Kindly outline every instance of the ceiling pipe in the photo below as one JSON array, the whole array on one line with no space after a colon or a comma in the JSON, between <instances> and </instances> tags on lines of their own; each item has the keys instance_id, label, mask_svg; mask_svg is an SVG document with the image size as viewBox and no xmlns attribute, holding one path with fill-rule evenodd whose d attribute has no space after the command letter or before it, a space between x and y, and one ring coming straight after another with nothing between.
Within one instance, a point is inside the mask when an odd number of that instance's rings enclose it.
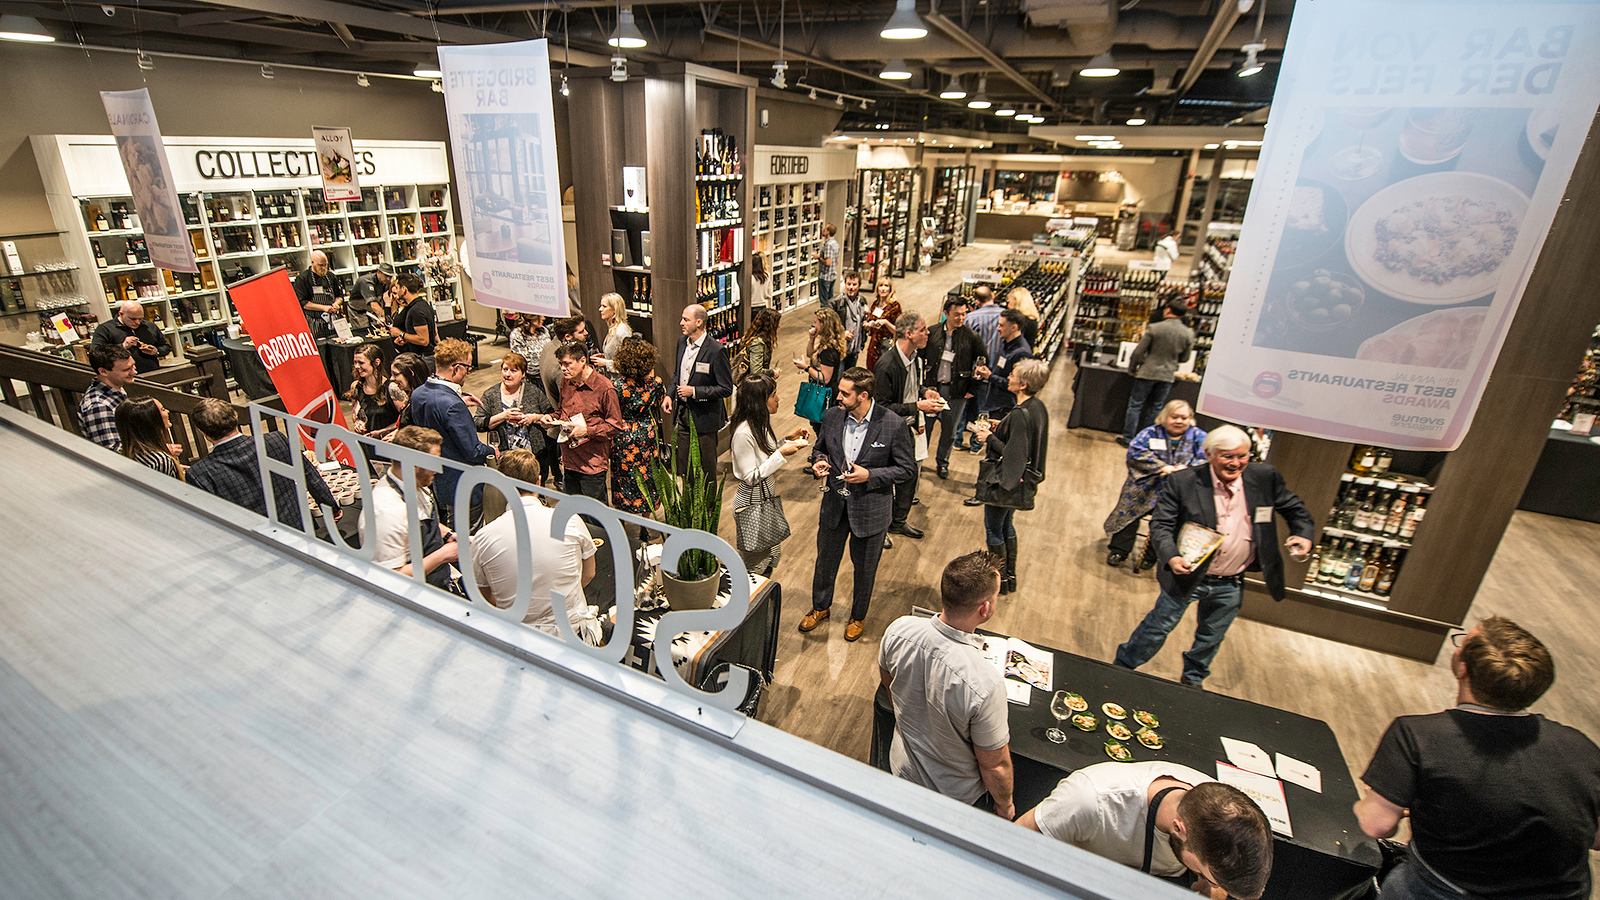
<instances>
[{"instance_id":1,"label":"ceiling pipe","mask_svg":"<svg viewBox=\"0 0 1600 900\"><path fill-rule=\"evenodd\" d=\"M1240 18L1239 4L1223 0L1205 36L1188 67L1170 93L1180 96L1188 91L1197 81ZM1158 94L1163 91L1151 91Z\"/></svg>"},{"instance_id":2,"label":"ceiling pipe","mask_svg":"<svg viewBox=\"0 0 1600 900\"><path fill-rule=\"evenodd\" d=\"M1030 79L1025 76L955 23L941 14L936 0L924 17L924 21L987 62L996 70L1051 108L1055 108L1057 104L1051 96L1042 90Z\"/></svg>"},{"instance_id":3,"label":"ceiling pipe","mask_svg":"<svg viewBox=\"0 0 1600 900\"><path fill-rule=\"evenodd\" d=\"M898 82L881 79L876 73L867 73L829 60L786 49L784 53L789 60L804 62L843 73L871 83L879 87L889 87L910 95L923 97L943 103L949 103L965 108L964 104L941 100L936 95L924 89L914 88ZM702 27L705 34L741 43L746 46L776 54L778 47L752 37L714 25L707 25ZM878 40L875 34L873 40Z\"/></svg>"}]
</instances>

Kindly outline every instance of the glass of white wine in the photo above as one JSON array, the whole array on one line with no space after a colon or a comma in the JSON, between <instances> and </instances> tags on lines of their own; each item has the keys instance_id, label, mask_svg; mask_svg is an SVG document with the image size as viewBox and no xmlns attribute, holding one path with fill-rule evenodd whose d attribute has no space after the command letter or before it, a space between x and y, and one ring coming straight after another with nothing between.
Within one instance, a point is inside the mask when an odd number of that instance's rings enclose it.
<instances>
[{"instance_id":1,"label":"glass of white wine","mask_svg":"<svg viewBox=\"0 0 1600 900\"><path fill-rule=\"evenodd\" d=\"M1069 703L1069 693L1063 690L1055 693L1050 704L1050 711L1057 721L1057 725L1047 729L1045 736L1053 743L1064 743L1067 739L1066 733L1062 731L1059 725L1071 717L1073 711Z\"/></svg>"}]
</instances>

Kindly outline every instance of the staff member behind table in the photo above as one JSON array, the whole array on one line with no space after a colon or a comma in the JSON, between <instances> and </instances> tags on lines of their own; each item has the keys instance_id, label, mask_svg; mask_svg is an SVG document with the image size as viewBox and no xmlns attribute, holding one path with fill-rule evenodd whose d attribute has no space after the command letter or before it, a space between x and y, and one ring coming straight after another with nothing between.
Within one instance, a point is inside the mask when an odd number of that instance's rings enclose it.
<instances>
[{"instance_id":1,"label":"staff member behind table","mask_svg":"<svg viewBox=\"0 0 1600 900\"><path fill-rule=\"evenodd\" d=\"M158 369L160 359L172 352L170 346L158 328L146 321L143 305L135 301L123 301L118 307L117 315L112 319L97 326L92 335L91 348L114 345L124 347L132 356L137 374L142 374Z\"/></svg>"},{"instance_id":2,"label":"staff member behind table","mask_svg":"<svg viewBox=\"0 0 1600 900\"><path fill-rule=\"evenodd\" d=\"M813 609L803 617L798 629L803 633L812 631L829 617L840 560L848 543L854 571L853 603L844 638L853 642L862 636L888 527L892 518L893 484L910 477L915 464L909 431L902 418L873 401L874 377L859 367L845 370L839 384L839 405L826 411L811 458L813 476L826 479L819 515L816 559L813 582Z\"/></svg>"},{"instance_id":3,"label":"staff member behind table","mask_svg":"<svg viewBox=\"0 0 1600 900\"><path fill-rule=\"evenodd\" d=\"M298 300L305 314L312 337L319 339L333 335L332 320L343 310L343 289L329 271L329 259L323 251L313 250L310 254L310 265L294 281L294 289Z\"/></svg>"},{"instance_id":4,"label":"staff member behind table","mask_svg":"<svg viewBox=\"0 0 1600 900\"><path fill-rule=\"evenodd\" d=\"M671 382L660 407L670 417L677 411L675 468L680 477L688 473L691 430L698 434L698 447L703 478L708 482L716 480L717 434L728 421L724 399L733 395L732 373L727 354L721 343L707 333L707 313L703 306L691 304L684 308L680 321L682 334L678 340Z\"/></svg>"},{"instance_id":5,"label":"staff member behind table","mask_svg":"<svg viewBox=\"0 0 1600 900\"><path fill-rule=\"evenodd\" d=\"M950 454L956 438L956 422L968 398L972 396L975 364L986 361L986 350L981 340L965 323L968 308L966 300L958 296L945 300L943 320L930 330L928 342L921 352L931 382L948 407L935 417L940 433L936 454L937 474L940 479L948 479Z\"/></svg>"},{"instance_id":6,"label":"staff member behind table","mask_svg":"<svg viewBox=\"0 0 1600 900\"><path fill-rule=\"evenodd\" d=\"M439 344L434 310L423 294L424 286L420 276L412 271L397 276L396 283L403 305L395 314L388 330L394 344L403 351L420 354L432 369L434 352Z\"/></svg>"},{"instance_id":7,"label":"staff member behind table","mask_svg":"<svg viewBox=\"0 0 1600 900\"><path fill-rule=\"evenodd\" d=\"M924 374L920 353L928 340L928 327L921 313L911 312L900 315L894 323L895 341L883 355L874 374L875 383L874 400L905 420L914 447L916 434L925 430L923 415L937 413L940 401L936 390L923 386ZM910 477L894 485L893 519L887 531L915 539L923 538L924 531L908 523L908 516L915 500L919 483L920 466L914 465Z\"/></svg>"},{"instance_id":8,"label":"staff member behind table","mask_svg":"<svg viewBox=\"0 0 1600 900\"><path fill-rule=\"evenodd\" d=\"M1208 434L1202 445L1210 465L1186 469L1170 476L1156 506L1149 529L1157 554L1160 592L1155 606L1116 653L1115 665L1137 669L1157 653L1191 601L1199 605L1199 621L1193 645L1184 655L1182 683L1198 687L1209 674L1209 666L1242 604L1243 572L1260 570L1270 594L1279 602L1285 597L1285 582L1273 514L1284 516L1292 535L1285 544L1298 557L1310 553L1314 522L1298 497L1287 489L1279 472L1267 463L1250 463L1251 444L1245 431L1226 424ZM1185 523L1193 523L1223 534L1222 544L1195 567L1178 554L1177 537Z\"/></svg>"},{"instance_id":9,"label":"staff member behind table","mask_svg":"<svg viewBox=\"0 0 1600 900\"><path fill-rule=\"evenodd\" d=\"M391 263L381 262L374 271L363 274L356 281L352 289L352 296L348 314L352 328L356 334L363 334L378 329L386 320L388 314L384 307L384 298L395 278L395 269Z\"/></svg>"},{"instance_id":10,"label":"staff member behind table","mask_svg":"<svg viewBox=\"0 0 1600 900\"><path fill-rule=\"evenodd\" d=\"M1384 900L1420 898L1589 898L1591 891L1590 850L1599 850L1597 819L1600 815L1600 748L1579 731L1526 711L1554 682L1552 655L1538 639L1506 618L1487 617L1458 640L1450 665L1457 684L1456 707L1434 714L1398 717L1388 728L1362 778L1368 793L1353 806L1365 834L1375 838L1391 837L1408 813L1412 824L1409 853L1380 885Z\"/></svg>"},{"instance_id":11,"label":"staff member behind table","mask_svg":"<svg viewBox=\"0 0 1600 900\"><path fill-rule=\"evenodd\" d=\"M1188 309L1180 299L1163 306L1161 321L1149 325L1131 356L1129 368L1135 379L1126 410L1123 434L1117 442L1127 447L1137 432L1148 424L1144 419L1144 410L1161 408L1169 396L1179 364L1194 350L1195 334L1182 320Z\"/></svg>"},{"instance_id":12,"label":"staff member behind table","mask_svg":"<svg viewBox=\"0 0 1600 900\"><path fill-rule=\"evenodd\" d=\"M1003 676L984 656L975 630L989 620L997 607L999 581L994 558L981 550L954 559L944 569L940 584L942 610L937 617L903 616L887 627L879 648L880 680L892 698L896 718L889 759L891 773L1011 821L1015 816L1007 702Z\"/></svg>"},{"instance_id":13,"label":"staff member behind table","mask_svg":"<svg viewBox=\"0 0 1600 900\"><path fill-rule=\"evenodd\" d=\"M1194 426L1192 408L1183 400L1173 400L1166 404L1156 418L1156 423L1136 435L1126 454L1127 475L1116 506L1102 527L1110 537L1107 565L1116 567L1128 557L1136 540L1139 522L1155 508L1157 498L1168 477L1191 466L1204 464L1207 460L1202 444L1207 432ZM1144 560L1135 566L1135 572L1148 565L1154 566L1154 544L1147 540Z\"/></svg>"},{"instance_id":14,"label":"staff member behind table","mask_svg":"<svg viewBox=\"0 0 1600 900\"><path fill-rule=\"evenodd\" d=\"M1271 873L1274 840L1264 812L1242 791L1183 765L1159 761L1138 763L1106 762L1080 768L1058 783L1050 795L1018 820L1019 824L1118 863L1168 880L1196 876L1194 890L1215 900L1260 898Z\"/></svg>"}]
</instances>

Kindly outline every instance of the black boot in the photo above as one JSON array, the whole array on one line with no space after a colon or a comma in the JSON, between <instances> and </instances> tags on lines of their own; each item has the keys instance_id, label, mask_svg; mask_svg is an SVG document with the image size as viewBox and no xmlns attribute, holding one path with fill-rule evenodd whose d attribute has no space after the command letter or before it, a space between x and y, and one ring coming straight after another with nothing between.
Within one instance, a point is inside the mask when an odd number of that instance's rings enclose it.
<instances>
[{"instance_id":1,"label":"black boot","mask_svg":"<svg viewBox=\"0 0 1600 900\"><path fill-rule=\"evenodd\" d=\"M1017 591L1017 574L1016 570L1018 545L1015 537L1007 538L1004 546L1005 556L1005 567L1002 576L1001 593L1009 593Z\"/></svg>"},{"instance_id":2,"label":"black boot","mask_svg":"<svg viewBox=\"0 0 1600 900\"><path fill-rule=\"evenodd\" d=\"M1003 561L1005 554L1005 549L1004 545L988 544L987 549L988 553L993 557L1000 566L1001 570L1000 574L1001 578L1000 593L1003 594L1007 592Z\"/></svg>"}]
</instances>

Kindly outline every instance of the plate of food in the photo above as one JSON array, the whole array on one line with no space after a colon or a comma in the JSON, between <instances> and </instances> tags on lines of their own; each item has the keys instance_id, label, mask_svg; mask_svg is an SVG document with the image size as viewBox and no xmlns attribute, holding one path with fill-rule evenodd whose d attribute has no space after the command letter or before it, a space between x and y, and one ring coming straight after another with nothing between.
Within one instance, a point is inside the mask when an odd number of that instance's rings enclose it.
<instances>
[{"instance_id":1,"label":"plate of food","mask_svg":"<svg viewBox=\"0 0 1600 900\"><path fill-rule=\"evenodd\" d=\"M1068 707L1076 712L1085 712L1088 708L1088 702L1078 694L1068 692L1066 695L1066 702Z\"/></svg>"},{"instance_id":2,"label":"plate of food","mask_svg":"<svg viewBox=\"0 0 1600 900\"><path fill-rule=\"evenodd\" d=\"M1093 715L1085 713L1079 713L1072 716L1070 720L1073 725L1080 730L1086 732L1092 732L1098 728L1098 721Z\"/></svg>"},{"instance_id":3,"label":"plate of food","mask_svg":"<svg viewBox=\"0 0 1600 900\"><path fill-rule=\"evenodd\" d=\"M1131 762L1134 758L1132 751L1122 743L1115 741L1106 741L1104 747L1107 754L1111 759L1121 762Z\"/></svg>"},{"instance_id":4,"label":"plate of food","mask_svg":"<svg viewBox=\"0 0 1600 900\"><path fill-rule=\"evenodd\" d=\"M1148 728L1154 728L1159 727L1159 720L1155 715L1147 711L1141 710L1135 710L1133 714L1134 720L1140 724Z\"/></svg>"},{"instance_id":5,"label":"plate of food","mask_svg":"<svg viewBox=\"0 0 1600 900\"><path fill-rule=\"evenodd\" d=\"M1540 109L1532 112L1529 117L1526 128L1526 137L1530 147L1541 160L1547 160L1556 138L1560 119L1560 111L1555 109Z\"/></svg>"},{"instance_id":6,"label":"plate of food","mask_svg":"<svg viewBox=\"0 0 1600 900\"><path fill-rule=\"evenodd\" d=\"M1487 307L1467 307L1434 311L1406 320L1363 342L1358 349L1355 358L1360 360L1460 370L1467 368L1488 312Z\"/></svg>"},{"instance_id":7,"label":"plate of food","mask_svg":"<svg viewBox=\"0 0 1600 900\"><path fill-rule=\"evenodd\" d=\"M1139 742L1146 747L1152 749L1159 749L1165 744L1159 734L1150 728L1146 727L1140 729L1135 735Z\"/></svg>"},{"instance_id":8,"label":"plate of food","mask_svg":"<svg viewBox=\"0 0 1600 900\"><path fill-rule=\"evenodd\" d=\"M1322 329L1335 327L1350 321L1361 308L1365 300L1365 293L1358 280L1352 275L1319 268L1311 271L1308 276L1290 284L1285 293L1285 303L1290 318L1297 326L1307 329Z\"/></svg>"},{"instance_id":9,"label":"plate of food","mask_svg":"<svg viewBox=\"0 0 1600 900\"><path fill-rule=\"evenodd\" d=\"M1124 707L1113 702L1107 702L1102 704L1102 712L1108 717L1112 719L1121 720L1127 718L1127 713Z\"/></svg>"},{"instance_id":10,"label":"plate of food","mask_svg":"<svg viewBox=\"0 0 1600 900\"><path fill-rule=\"evenodd\" d=\"M1393 184L1370 197L1352 216L1345 237L1346 254L1353 269L1368 284L1398 299L1426 305L1454 305L1492 294L1500 284L1505 265L1515 247L1529 201L1523 193L1504 181L1473 172L1441 172L1421 175Z\"/></svg>"},{"instance_id":11,"label":"plate of food","mask_svg":"<svg viewBox=\"0 0 1600 900\"><path fill-rule=\"evenodd\" d=\"M1127 741L1133 736L1128 727L1120 722L1113 721L1107 723L1106 728L1107 733L1113 738L1119 741Z\"/></svg>"},{"instance_id":12,"label":"plate of food","mask_svg":"<svg viewBox=\"0 0 1600 900\"><path fill-rule=\"evenodd\" d=\"M1345 228L1348 218L1348 205L1339 191L1323 183L1307 179L1299 179L1291 191L1285 221L1275 261L1275 268L1288 269L1310 264L1323 253L1336 245Z\"/></svg>"}]
</instances>

